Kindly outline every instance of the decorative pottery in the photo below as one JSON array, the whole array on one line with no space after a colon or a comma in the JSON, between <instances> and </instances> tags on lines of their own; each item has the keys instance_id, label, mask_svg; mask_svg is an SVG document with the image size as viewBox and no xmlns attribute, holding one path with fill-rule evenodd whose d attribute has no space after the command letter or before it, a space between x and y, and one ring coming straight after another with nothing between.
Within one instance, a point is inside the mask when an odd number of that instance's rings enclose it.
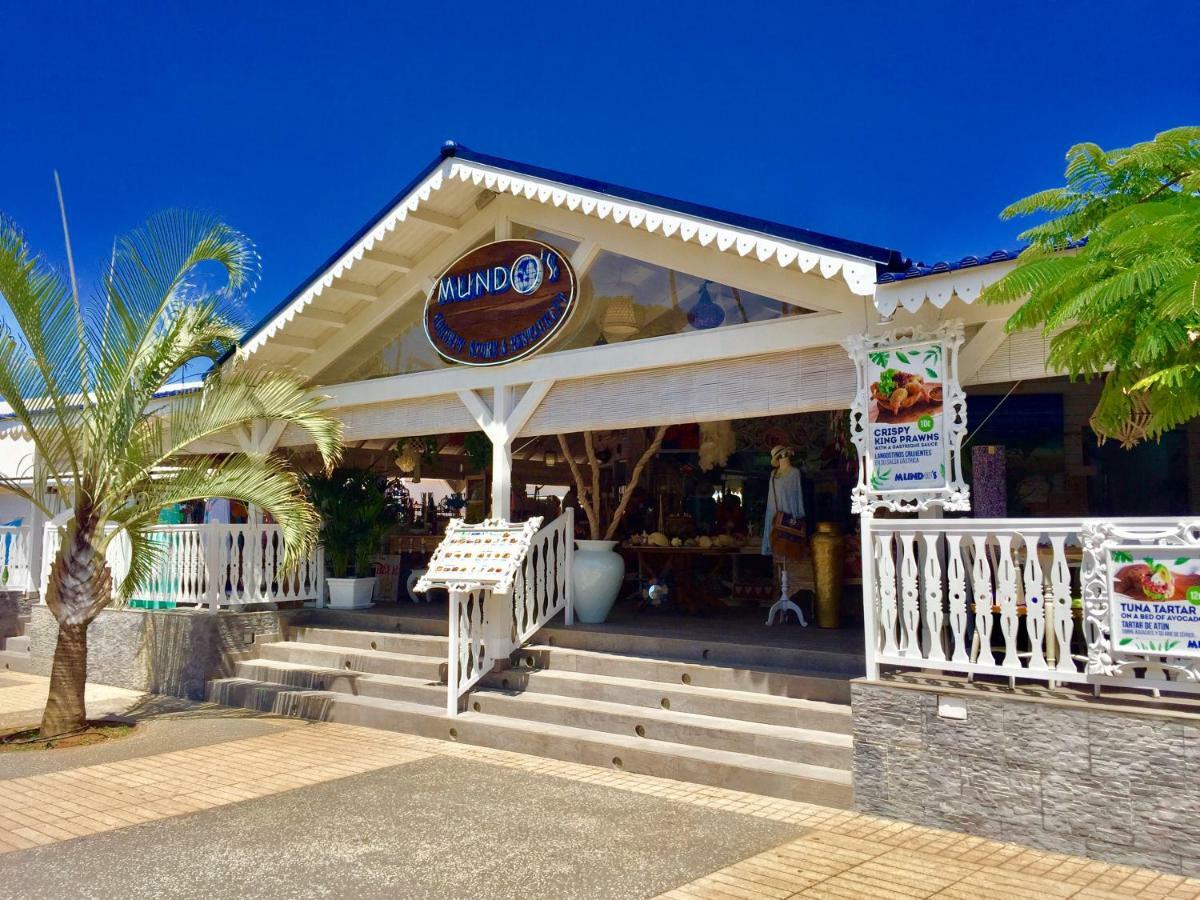
<instances>
[{"instance_id":1,"label":"decorative pottery","mask_svg":"<svg viewBox=\"0 0 1200 900\"><path fill-rule=\"evenodd\" d=\"M325 580L329 591L329 604L331 608L340 609L358 609L367 608L373 605L372 601L376 583L376 577L362 578L354 578L348 577L338 578L330 577Z\"/></svg>"},{"instance_id":2,"label":"decorative pottery","mask_svg":"<svg viewBox=\"0 0 1200 900\"><path fill-rule=\"evenodd\" d=\"M838 523L823 521L818 522L810 543L813 562L815 588L816 624L822 628L838 628L840 623L840 608L844 583L844 542Z\"/></svg>"},{"instance_id":3,"label":"decorative pottery","mask_svg":"<svg viewBox=\"0 0 1200 900\"><path fill-rule=\"evenodd\" d=\"M604 622L618 596L625 572L625 563L616 551L617 541L577 540L573 566L573 604L576 618L579 622L592 624Z\"/></svg>"}]
</instances>

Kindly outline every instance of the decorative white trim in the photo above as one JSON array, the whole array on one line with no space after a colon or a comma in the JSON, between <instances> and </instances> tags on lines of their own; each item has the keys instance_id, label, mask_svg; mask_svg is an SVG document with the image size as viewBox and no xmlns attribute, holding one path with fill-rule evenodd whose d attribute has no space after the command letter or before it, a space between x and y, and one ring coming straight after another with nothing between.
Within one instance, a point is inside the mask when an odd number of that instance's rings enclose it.
<instances>
[{"instance_id":1,"label":"decorative white trim","mask_svg":"<svg viewBox=\"0 0 1200 900\"><path fill-rule=\"evenodd\" d=\"M621 199L452 157L447 159L384 216L375 227L341 255L298 296L240 348L238 358L249 358L326 290L345 275L384 238L411 217L427 227L432 220L442 228L450 223L445 216L422 208L451 178L502 194L516 195L547 206L558 207L666 237L671 237L783 268L797 268L804 273L817 269L826 280L840 275L855 296L872 296L876 291L876 265L874 261L772 236Z\"/></svg>"},{"instance_id":2,"label":"decorative white trim","mask_svg":"<svg viewBox=\"0 0 1200 900\"><path fill-rule=\"evenodd\" d=\"M939 274L902 279L877 285L874 294L874 304L880 315L889 319L900 307L910 313L916 313L924 303L928 302L937 309L944 309L954 297L967 304L973 303L979 296L983 288L996 282L1015 268L1017 260L1008 260L1001 262L972 266Z\"/></svg>"},{"instance_id":3,"label":"decorative white trim","mask_svg":"<svg viewBox=\"0 0 1200 900\"><path fill-rule=\"evenodd\" d=\"M937 508L950 511L970 509L970 492L962 474L961 445L966 433L966 397L959 380L958 357L964 338L962 322L948 320L932 330L899 329L880 335L854 335L842 342L855 363L858 389L850 411L850 436L858 452L858 482L852 490L852 513L869 513L880 508L908 512ZM931 342L941 342L944 348L943 415L945 426L945 456L946 486L936 489L880 492L871 488L871 461L869 451L869 384L867 370L870 352L883 349L892 350Z\"/></svg>"},{"instance_id":4,"label":"decorative white trim","mask_svg":"<svg viewBox=\"0 0 1200 900\"><path fill-rule=\"evenodd\" d=\"M1200 683L1200 658L1126 652L1112 644L1112 614L1110 592L1109 552L1116 547L1139 546L1150 548L1177 547L1192 550L1200 549L1200 519L1159 526L1132 526L1109 522L1087 522L1081 532L1084 554L1081 576L1084 611L1084 633L1088 644L1087 675L1110 678L1129 679L1139 676L1148 688L1156 681L1169 688L1174 682Z\"/></svg>"}]
</instances>

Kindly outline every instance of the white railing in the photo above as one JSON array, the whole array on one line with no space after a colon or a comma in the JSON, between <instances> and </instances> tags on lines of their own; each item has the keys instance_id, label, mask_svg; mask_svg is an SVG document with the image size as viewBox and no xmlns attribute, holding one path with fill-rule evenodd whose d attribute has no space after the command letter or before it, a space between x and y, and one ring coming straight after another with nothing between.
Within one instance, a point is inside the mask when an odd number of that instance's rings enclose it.
<instances>
[{"instance_id":1,"label":"white railing","mask_svg":"<svg viewBox=\"0 0 1200 900\"><path fill-rule=\"evenodd\" d=\"M29 526L20 526L9 525L0 527L0 591L28 591L33 585L30 575L30 546L31 530Z\"/></svg>"},{"instance_id":2,"label":"white railing","mask_svg":"<svg viewBox=\"0 0 1200 900\"><path fill-rule=\"evenodd\" d=\"M523 645L558 612L564 612L566 624L573 624L571 575L574 549L574 521L572 508L534 534L510 594L497 594L483 589L467 592L450 591L447 678L447 713L452 716L457 715L461 697L514 651Z\"/></svg>"},{"instance_id":3,"label":"white railing","mask_svg":"<svg viewBox=\"0 0 1200 900\"><path fill-rule=\"evenodd\" d=\"M881 664L975 675L995 675L1057 683L1098 683L1087 671L1089 635L1083 629L1081 574L1085 554L1080 535L1086 524L1082 519L863 519L863 589L868 677L877 677ZM1160 528L1176 520L1150 519L1121 519L1123 528Z\"/></svg>"},{"instance_id":4,"label":"white railing","mask_svg":"<svg viewBox=\"0 0 1200 900\"><path fill-rule=\"evenodd\" d=\"M283 571L284 539L279 525L246 525L213 523L200 525L162 525L149 528L150 540L158 545L158 557L150 575L134 590L131 599L151 604L202 605L212 609L256 603L294 601L321 603L324 591L323 550L319 545L291 571ZM42 588L44 602L46 578L59 546L58 526L48 523L44 536ZM128 570L127 547L118 539L111 544L108 559L116 585Z\"/></svg>"},{"instance_id":5,"label":"white railing","mask_svg":"<svg viewBox=\"0 0 1200 900\"><path fill-rule=\"evenodd\" d=\"M565 625L573 625L573 607L569 604L574 547L574 509L568 508L563 514L535 534L524 563L515 581L513 610L517 648L521 646L560 611L565 611Z\"/></svg>"}]
</instances>

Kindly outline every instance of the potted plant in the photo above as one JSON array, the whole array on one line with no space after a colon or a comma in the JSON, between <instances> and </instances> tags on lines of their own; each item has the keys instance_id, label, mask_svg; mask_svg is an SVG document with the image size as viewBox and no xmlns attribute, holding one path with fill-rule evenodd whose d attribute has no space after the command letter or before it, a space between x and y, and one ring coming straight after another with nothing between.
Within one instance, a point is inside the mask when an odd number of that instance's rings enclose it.
<instances>
[{"instance_id":1,"label":"potted plant","mask_svg":"<svg viewBox=\"0 0 1200 900\"><path fill-rule=\"evenodd\" d=\"M379 551L384 538L397 524L403 512L397 488L384 476L366 469L339 467L327 475L312 475L306 480L309 494L321 518L320 535L330 574L326 581L329 589L329 601L332 608L357 609L371 606L376 582L372 559Z\"/></svg>"},{"instance_id":2,"label":"potted plant","mask_svg":"<svg viewBox=\"0 0 1200 900\"><path fill-rule=\"evenodd\" d=\"M569 464L575 484L578 502L588 522L590 539L576 541L572 578L573 602L576 618L582 623L599 623L605 620L618 596L625 572L624 561L616 551L617 542L614 537L647 463L661 448L667 426L657 428L652 439L636 463L619 503L608 521L604 521L604 508L600 494L600 464L591 432L584 432L584 450L591 477L590 481L586 480L564 435L557 435L562 453Z\"/></svg>"}]
</instances>

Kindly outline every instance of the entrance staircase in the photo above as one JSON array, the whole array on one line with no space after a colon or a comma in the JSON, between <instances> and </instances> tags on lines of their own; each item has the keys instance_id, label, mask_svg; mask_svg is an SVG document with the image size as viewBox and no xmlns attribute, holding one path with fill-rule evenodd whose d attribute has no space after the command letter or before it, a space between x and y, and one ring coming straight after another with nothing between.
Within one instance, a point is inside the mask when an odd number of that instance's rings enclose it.
<instances>
[{"instance_id":1,"label":"entrance staircase","mask_svg":"<svg viewBox=\"0 0 1200 900\"><path fill-rule=\"evenodd\" d=\"M512 654L510 668L486 676L465 698L464 713L447 717L445 676L448 647L444 621L421 617L371 616L371 630L350 630L341 621L290 626L287 635L258 643L256 656L238 661L234 676L210 683L209 699L219 703L311 719L380 728L843 808L852 805L849 678L861 673L861 658L833 653L804 654L813 668L772 665L797 660L793 649L671 639L662 642L670 654L648 653L644 642L629 639L638 656L610 651L618 636L576 628L545 627L535 643Z\"/></svg>"},{"instance_id":2,"label":"entrance staircase","mask_svg":"<svg viewBox=\"0 0 1200 900\"><path fill-rule=\"evenodd\" d=\"M27 631L31 616L27 615L17 615L16 624L19 633L7 636L0 636L0 671L6 670L20 672L31 672L30 640Z\"/></svg>"}]
</instances>

